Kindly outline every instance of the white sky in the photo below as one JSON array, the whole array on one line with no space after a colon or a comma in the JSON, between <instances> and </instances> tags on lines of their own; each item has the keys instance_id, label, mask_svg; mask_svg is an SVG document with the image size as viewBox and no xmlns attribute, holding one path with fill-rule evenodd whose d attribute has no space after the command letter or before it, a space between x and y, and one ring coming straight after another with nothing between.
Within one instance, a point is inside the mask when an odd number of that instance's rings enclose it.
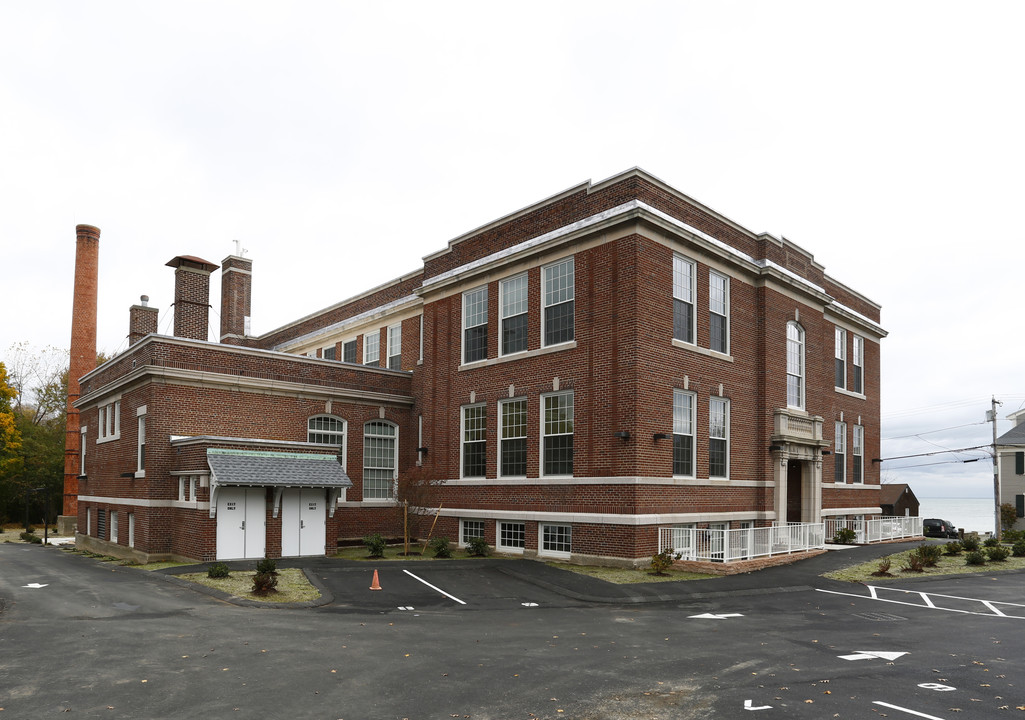
<instances>
[{"instance_id":1,"label":"white sky","mask_svg":"<svg viewBox=\"0 0 1025 720\"><path fill-rule=\"evenodd\" d=\"M596 181L637 165L751 229L785 235L813 253L831 275L883 305L883 437L922 435L883 443L883 457L988 444L991 426L980 424L992 394L1004 402L1001 417L1025 405L1021 368L1025 339L1017 310L1025 247L1019 214L1025 186L1023 2L513 2L77 2L0 3L0 218L2 222L0 358L14 341L68 347L76 223L100 226L99 348L109 353L123 348L130 306L146 293L161 311L161 332L170 320L174 272L163 263L182 253L219 263L241 238L254 262L253 330L259 334L407 272L459 234L589 178ZM885 463L885 480L909 482L919 496L985 496L993 487L990 461L898 469L951 459L948 455ZM211 293L219 305L218 272Z\"/></svg>"}]
</instances>

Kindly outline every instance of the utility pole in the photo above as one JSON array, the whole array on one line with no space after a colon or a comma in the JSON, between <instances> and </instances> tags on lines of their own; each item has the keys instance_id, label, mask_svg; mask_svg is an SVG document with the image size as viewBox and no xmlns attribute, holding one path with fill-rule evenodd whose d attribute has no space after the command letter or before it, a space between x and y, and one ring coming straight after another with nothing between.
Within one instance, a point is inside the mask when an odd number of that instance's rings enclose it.
<instances>
[{"instance_id":1,"label":"utility pole","mask_svg":"<svg viewBox=\"0 0 1025 720\"><path fill-rule=\"evenodd\" d=\"M987 412L987 419L992 422L992 430L993 444L992 448L993 460L994 486L995 538L1000 539L1001 533L1000 488L999 465L997 450L997 406L1002 404L993 395L991 402L991 410Z\"/></svg>"}]
</instances>

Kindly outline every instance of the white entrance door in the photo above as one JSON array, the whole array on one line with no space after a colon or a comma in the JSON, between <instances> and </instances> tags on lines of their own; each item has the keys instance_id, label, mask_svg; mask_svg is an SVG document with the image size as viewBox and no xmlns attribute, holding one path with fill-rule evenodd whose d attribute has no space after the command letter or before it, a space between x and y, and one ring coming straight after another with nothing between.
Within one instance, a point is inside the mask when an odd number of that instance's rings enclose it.
<instances>
[{"instance_id":1,"label":"white entrance door","mask_svg":"<svg viewBox=\"0 0 1025 720\"><path fill-rule=\"evenodd\" d=\"M324 555L326 539L326 514L325 491L306 488L291 488L283 491L281 511L282 523L282 557L289 557L317 555Z\"/></svg>"},{"instance_id":2,"label":"white entrance door","mask_svg":"<svg viewBox=\"0 0 1025 720\"><path fill-rule=\"evenodd\" d=\"M223 487L218 491L217 510L217 560L234 559L263 558L265 554L266 529L265 525L266 507L265 492L264 488Z\"/></svg>"}]
</instances>

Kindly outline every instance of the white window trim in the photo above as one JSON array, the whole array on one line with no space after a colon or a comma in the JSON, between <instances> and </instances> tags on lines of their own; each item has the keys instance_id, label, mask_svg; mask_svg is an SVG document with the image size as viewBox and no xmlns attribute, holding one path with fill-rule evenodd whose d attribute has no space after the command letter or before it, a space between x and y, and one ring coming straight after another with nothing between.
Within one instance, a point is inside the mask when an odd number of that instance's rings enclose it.
<instances>
[{"instance_id":1,"label":"white window trim","mask_svg":"<svg viewBox=\"0 0 1025 720\"><path fill-rule=\"evenodd\" d=\"M481 525L482 535L480 536L486 539L486 522L484 519L470 518L461 518L459 522L459 536L458 547L467 547L467 539L465 535L465 524L469 522L478 523Z\"/></svg>"},{"instance_id":2,"label":"white window trim","mask_svg":"<svg viewBox=\"0 0 1025 720\"><path fill-rule=\"evenodd\" d=\"M459 477L469 479L483 479L487 477L486 471L487 445L487 408L485 403L474 403L472 404L464 405L460 407L460 432L459 455ZM482 476L473 476L466 478L464 465L465 457L466 433L466 411L472 408L479 408L484 410L484 424L485 438L484 442L485 450L485 474Z\"/></svg>"},{"instance_id":3,"label":"white window trim","mask_svg":"<svg viewBox=\"0 0 1025 720\"><path fill-rule=\"evenodd\" d=\"M495 530L496 534L495 545L497 551L510 554L523 554L526 546L526 524L524 521L510 520L497 520L495 524ZM524 547L502 545L502 524L519 525L523 526L524 536Z\"/></svg>"},{"instance_id":4,"label":"white window trim","mask_svg":"<svg viewBox=\"0 0 1025 720\"><path fill-rule=\"evenodd\" d=\"M118 543L119 523L119 513L115 510L111 510L108 515L109 539L110 543Z\"/></svg>"},{"instance_id":5,"label":"white window trim","mask_svg":"<svg viewBox=\"0 0 1025 720\"><path fill-rule=\"evenodd\" d=\"M506 278L499 282L498 312L499 316L498 339L498 357L509 357L519 355L529 350L529 282L528 273L522 273ZM509 282L523 280L527 298L527 309L522 313L510 316L514 318L522 315L526 315L528 319L528 341L527 345L524 349L509 353L503 352L503 346L504 324L507 318L504 314L504 307L505 289Z\"/></svg>"},{"instance_id":6,"label":"white window trim","mask_svg":"<svg viewBox=\"0 0 1025 720\"><path fill-rule=\"evenodd\" d=\"M573 417L573 426L574 432L554 434L550 437L556 437L566 435L575 436L575 395L574 390L570 389L553 392L543 393L540 397L540 430L539 434L540 440L538 451L539 451L539 477L544 478L565 478L574 477L576 472L576 440L574 436L574 472L570 474L547 474L544 472L545 458L545 438L550 436L546 435L545 420L545 399L551 397L563 395L567 395L573 398L573 404L574 408Z\"/></svg>"},{"instance_id":7,"label":"white window trim","mask_svg":"<svg viewBox=\"0 0 1025 720\"><path fill-rule=\"evenodd\" d=\"M418 364L422 364L424 357L424 315L422 312L419 317L419 341Z\"/></svg>"},{"instance_id":8,"label":"white window trim","mask_svg":"<svg viewBox=\"0 0 1025 720\"><path fill-rule=\"evenodd\" d=\"M347 464L348 420L337 415L326 413L321 413L307 418L307 442L311 442L310 437L310 432L334 435L339 434L337 431L319 431L310 429L310 421L319 418L330 418L341 423L343 429L340 431L341 439L341 443L315 443L326 448L336 448L340 445L342 449L342 469L346 470Z\"/></svg>"},{"instance_id":9,"label":"white window trim","mask_svg":"<svg viewBox=\"0 0 1025 720\"><path fill-rule=\"evenodd\" d=\"M796 409L805 410L807 405L806 390L806 376L807 372L806 355L806 333L803 327L797 321L789 321L787 325L786 350L786 367L785 371L786 381L786 390L787 407ZM790 372L789 362L790 342L789 331L791 327L796 328L799 334L800 356L800 373L795 375ZM799 377L799 383L800 403L795 405L790 403L789 381L790 377Z\"/></svg>"},{"instance_id":10,"label":"white window trim","mask_svg":"<svg viewBox=\"0 0 1025 720\"><path fill-rule=\"evenodd\" d=\"M672 474L673 478L695 478L697 473L697 443L696 422L697 396L694 392L673 388L673 426L671 436L672 443L670 451ZM691 439L691 454L690 463L692 472L688 475L679 475L675 473L675 435L688 435L684 433L677 433L675 420L676 398L677 394L685 395L690 397L690 423L691 431L689 435Z\"/></svg>"},{"instance_id":11,"label":"white window trim","mask_svg":"<svg viewBox=\"0 0 1025 720\"><path fill-rule=\"evenodd\" d=\"M401 370L401 323L397 323L387 327L387 357L386 368L393 369ZM399 368L391 368L391 362L392 358L397 356L399 359Z\"/></svg>"},{"instance_id":12,"label":"white window trim","mask_svg":"<svg viewBox=\"0 0 1025 720\"><path fill-rule=\"evenodd\" d=\"M695 346L697 339L697 289L696 285L697 269L697 262L683 255L674 254L673 261L672 294L673 300L682 300L690 303L690 325L692 336L691 340L684 340L675 337L675 327L672 340L685 346ZM676 277L677 261L689 269L689 276L690 298L678 297L676 293ZM673 311L675 320L675 305Z\"/></svg>"},{"instance_id":13,"label":"white window trim","mask_svg":"<svg viewBox=\"0 0 1025 720\"><path fill-rule=\"evenodd\" d=\"M144 449L146 442L146 426L147 406L143 405L138 408L136 413L137 419L137 451L136 453L137 467L135 474L135 478L145 478L146 474L144 464Z\"/></svg>"},{"instance_id":14,"label":"white window trim","mask_svg":"<svg viewBox=\"0 0 1025 720\"><path fill-rule=\"evenodd\" d=\"M834 359L834 383L836 388L843 390L847 390L847 381L848 377L847 366L847 330L836 325L834 341L835 348ZM842 384L836 384L835 361L837 360L842 361L843 373Z\"/></svg>"},{"instance_id":15,"label":"white window trim","mask_svg":"<svg viewBox=\"0 0 1025 720\"><path fill-rule=\"evenodd\" d=\"M710 270L709 273L709 331L711 332L711 314L722 315L725 319L725 326L724 330L725 336L725 350L718 350L711 347L711 334L709 337L709 349L713 352L729 356L731 355L731 285L729 276L721 272ZM717 277L722 278L723 282L724 298L724 313L715 313L712 309L711 302L712 304L711 282L713 277Z\"/></svg>"},{"instance_id":16,"label":"white window trim","mask_svg":"<svg viewBox=\"0 0 1025 720\"><path fill-rule=\"evenodd\" d=\"M709 480L728 480L730 476L731 464L730 452L731 418L731 404L729 399L721 396L712 396L709 402L709 444L714 439L725 439L725 462L726 460L725 474L721 476L712 476L710 464L709 467ZM725 438L711 437L711 404L714 402L722 402L724 406L724 430Z\"/></svg>"},{"instance_id":17,"label":"white window trim","mask_svg":"<svg viewBox=\"0 0 1025 720\"><path fill-rule=\"evenodd\" d=\"M539 556L569 559L572 554L572 524L568 523L538 523L538 540L537 544ZM544 548L544 531L546 527L565 527L569 528L570 536L570 551L563 551L549 550Z\"/></svg>"},{"instance_id":18,"label":"white window trim","mask_svg":"<svg viewBox=\"0 0 1025 720\"><path fill-rule=\"evenodd\" d=\"M861 457L861 470L860 477L853 475L854 468L852 467L852 482L855 484L864 484L865 476L864 449L864 426L855 424L852 431L852 466L854 457ZM857 441L860 436L860 442Z\"/></svg>"},{"instance_id":19,"label":"white window trim","mask_svg":"<svg viewBox=\"0 0 1025 720\"><path fill-rule=\"evenodd\" d=\"M99 407L99 429L96 444L100 444L108 442L115 441L120 439L120 407L121 403L119 399L107 403Z\"/></svg>"},{"instance_id":20,"label":"white window trim","mask_svg":"<svg viewBox=\"0 0 1025 720\"><path fill-rule=\"evenodd\" d=\"M128 521L128 547L134 548L135 544L135 513L132 512L127 513Z\"/></svg>"},{"instance_id":21,"label":"white window trim","mask_svg":"<svg viewBox=\"0 0 1025 720\"><path fill-rule=\"evenodd\" d=\"M79 475L84 477L86 474L86 460L87 438L87 426L81 426L80 431L79 467Z\"/></svg>"},{"instance_id":22,"label":"white window trim","mask_svg":"<svg viewBox=\"0 0 1025 720\"><path fill-rule=\"evenodd\" d=\"M375 332L364 333L363 354L363 365L368 365L371 363L377 363L377 366L380 366L380 329ZM368 338L375 338L375 344L374 346L375 356L372 360L369 353L371 345Z\"/></svg>"},{"instance_id":23,"label":"white window trim","mask_svg":"<svg viewBox=\"0 0 1025 720\"><path fill-rule=\"evenodd\" d=\"M853 389L852 392L863 395L865 391L865 384L864 353L865 341L863 337L854 333L852 336L852 354L851 365L860 369L861 381L861 387L857 389Z\"/></svg>"},{"instance_id":24,"label":"white window trim","mask_svg":"<svg viewBox=\"0 0 1025 720\"><path fill-rule=\"evenodd\" d=\"M486 345L484 357L476 360L468 360L466 354L467 350L466 343L466 332L470 329L488 325L489 308L487 308L488 299L488 285L482 285L463 292L461 299L460 356L460 365L474 365L488 360ZM467 298L482 291L484 295L484 303L486 308L484 314L484 322L479 322L473 325L467 325L468 320L467 315Z\"/></svg>"},{"instance_id":25,"label":"white window trim","mask_svg":"<svg viewBox=\"0 0 1025 720\"><path fill-rule=\"evenodd\" d=\"M557 347L576 341L576 327L575 318L576 314L575 293L575 256L571 255L541 267L540 276L540 310L541 320L540 348ZM572 339L558 343L546 344L546 310L549 306L547 302L546 283L546 272L568 262L573 268L572 298L562 302L573 302L574 306L573 325L574 330Z\"/></svg>"},{"instance_id":26,"label":"white window trim","mask_svg":"<svg viewBox=\"0 0 1025 720\"><path fill-rule=\"evenodd\" d=\"M398 472L400 429L398 424L388 420L380 419L367 420L363 425L363 441L364 449L363 468L361 472L363 476L361 498L362 503L372 505L390 505L396 503L396 496ZM393 427L395 431L394 437L392 478L391 495L386 498L366 498L366 480L365 476L366 462L365 452L367 432L366 428L367 424L377 422L384 423Z\"/></svg>"},{"instance_id":27,"label":"white window trim","mask_svg":"<svg viewBox=\"0 0 1025 720\"><path fill-rule=\"evenodd\" d=\"M503 406L508 403L519 402L524 403L525 412L526 412L528 400L524 395L520 397L506 398L499 401L497 407L498 443L496 461L496 477L503 478L521 479L526 478L526 473L519 475L503 475L502 470L502 444L505 439L521 439L521 437L505 437L504 432L505 428L502 421L503 415ZM525 422L523 439L529 442L529 426ZM526 471L527 466L525 462L524 469Z\"/></svg>"},{"instance_id":28,"label":"white window trim","mask_svg":"<svg viewBox=\"0 0 1025 720\"><path fill-rule=\"evenodd\" d=\"M834 424L834 484L846 483L848 478L847 465L847 443L846 439L847 429L847 422L837 421ZM843 477L837 478L835 473L836 463L836 459L842 457L843 459Z\"/></svg>"}]
</instances>

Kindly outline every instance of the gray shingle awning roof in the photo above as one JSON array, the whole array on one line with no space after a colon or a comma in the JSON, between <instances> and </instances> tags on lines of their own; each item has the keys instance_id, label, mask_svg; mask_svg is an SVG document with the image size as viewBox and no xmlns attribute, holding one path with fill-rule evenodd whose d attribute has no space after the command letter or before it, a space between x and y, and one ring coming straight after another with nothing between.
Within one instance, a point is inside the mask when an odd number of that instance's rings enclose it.
<instances>
[{"instance_id":1,"label":"gray shingle awning roof","mask_svg":"<svg viewBox=\"0 0 1025 720\"><path fill-rule=\"evenodd\" d=\"M350 488L352 483L335 456L331 455L260 451L215 449L207 449L207 458L215 484L223 486L260 486L283 487Z\"/></svg>"}]
</instances>

